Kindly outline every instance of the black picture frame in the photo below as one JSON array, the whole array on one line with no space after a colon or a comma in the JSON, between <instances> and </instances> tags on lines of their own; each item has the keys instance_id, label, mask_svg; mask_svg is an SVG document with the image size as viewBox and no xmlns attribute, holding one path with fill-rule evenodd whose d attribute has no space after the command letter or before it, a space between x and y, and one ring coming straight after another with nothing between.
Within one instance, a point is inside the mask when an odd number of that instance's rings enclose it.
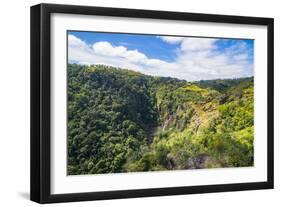
<instances>
[{"instance_id":1,"label":"black picture frame","mask_svg":"<svg viewBox=\"0 0 281 207\"><path fill-rule=\"evenodd\" d=\"M274 123L274 71L273 67L274 38L274 20L269 18L221 15L188 13L161 11L143 10L81 6L46 4L40 4L31 7L31 73L31 148L30 155L31 159L30 188L30 199L35 202L42 203L81 201L109 199L127 198L153 196L159 196L187 194L234 191L262 189L272 189L274 185L274 149L273 145ZM51 92L50 49L50 34L51 30L50 23L50 17L52 13L58 13L124 17L145 18L171 20L176 20L200 22L208 22L256 25L262 25L267 26L267 39L268 43L267 52L267 72L268 76L267 85L267 90L268 94L267 101L268 105L267 130L267 181L263 182L255 182L231 184L208 185L198 186L176 187L145 189L115 191L78 193L68 194L51 194L50 189L51 185L50 172L51 167L50 154L51 145L50 141L51 119L50 109L51 105Z\"/></svg>"}]
</instances>

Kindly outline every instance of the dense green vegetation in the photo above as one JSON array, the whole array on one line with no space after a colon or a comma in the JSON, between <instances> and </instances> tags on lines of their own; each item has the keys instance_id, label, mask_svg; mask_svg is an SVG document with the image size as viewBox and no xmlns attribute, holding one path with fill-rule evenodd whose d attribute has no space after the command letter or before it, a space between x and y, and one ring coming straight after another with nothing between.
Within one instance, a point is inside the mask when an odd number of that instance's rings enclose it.
<instances>
[{"instance_id":1,"label":"dense green vegetation","mask_svg":"<svg viewBox=\"0 0 281 207\"><path fill-rule=\"evenodd\" d=\"M190 83L185 81L172 78L156 77L149 76L133 71L98 65L88 67L69 63L68 68L68 175L85 174L108 173L164 170L210 168L223 167L240 167L253 165L254 116L253 89L253 78L247 78L231 80L215 80L194 82Z\"/></svg>"}]
</instances>

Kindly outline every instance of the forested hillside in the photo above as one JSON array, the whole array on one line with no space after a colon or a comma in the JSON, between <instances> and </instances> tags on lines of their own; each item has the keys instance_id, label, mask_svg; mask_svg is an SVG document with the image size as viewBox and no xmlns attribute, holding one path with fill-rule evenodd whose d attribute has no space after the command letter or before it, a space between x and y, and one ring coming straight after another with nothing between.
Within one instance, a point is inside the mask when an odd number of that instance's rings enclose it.
<instances>
[{"instance_id":1,"label":"forested hillside","mask_svg":"<svg viewBox=\"0 0 281 207\"><path fill-rule=\"evenodd\" d=\"M193 82L170 78L148 76L134 71L98 65L88 67L69 63L68 68L68 175L146 171L229 167L253 166L254 114L253 91L253 78L247 78L231 80L216 80Z\"/></svg>"}]
</instances>

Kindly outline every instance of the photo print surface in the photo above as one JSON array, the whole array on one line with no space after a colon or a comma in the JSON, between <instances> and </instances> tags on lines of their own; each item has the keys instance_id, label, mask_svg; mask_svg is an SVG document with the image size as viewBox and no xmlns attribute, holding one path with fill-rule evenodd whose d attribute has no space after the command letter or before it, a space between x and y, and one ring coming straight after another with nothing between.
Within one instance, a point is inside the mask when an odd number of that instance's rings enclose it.
<instances>
[{"instance_id":1,"label":"photo print surface","mask_svg":"<svg viewBox=\"0 0 281 207\"><path fill-rule=\"evenodd\" d=\"M249 167L254 166L254 46L254 40L246 39L167 36L140 34L129 34L98 32L68 31L67 52L68 56L67 69L67 175L75 175L159 171L221 168L236 167Z\"/></svg>"}]
</instances>

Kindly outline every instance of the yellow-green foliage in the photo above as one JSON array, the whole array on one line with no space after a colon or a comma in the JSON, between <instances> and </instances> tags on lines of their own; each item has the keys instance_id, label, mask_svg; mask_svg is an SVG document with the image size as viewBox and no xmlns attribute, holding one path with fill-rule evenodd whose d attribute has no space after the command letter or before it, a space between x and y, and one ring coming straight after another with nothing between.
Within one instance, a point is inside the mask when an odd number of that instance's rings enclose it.
<instances>
[{"instance_id":1,"label":"yellow-green foliage","mask_svg":"<svg viewBox=\"0 0 281 207\"><path fill-rule=\"evenodd\" d=\"M201 88L198 86L193 84L189 84L187 85L180 88L180 89L186 92L195 92L199 93L204 96L207 96L209 93L210 92L206 89Z\"/></svg>"}]
</instances>

